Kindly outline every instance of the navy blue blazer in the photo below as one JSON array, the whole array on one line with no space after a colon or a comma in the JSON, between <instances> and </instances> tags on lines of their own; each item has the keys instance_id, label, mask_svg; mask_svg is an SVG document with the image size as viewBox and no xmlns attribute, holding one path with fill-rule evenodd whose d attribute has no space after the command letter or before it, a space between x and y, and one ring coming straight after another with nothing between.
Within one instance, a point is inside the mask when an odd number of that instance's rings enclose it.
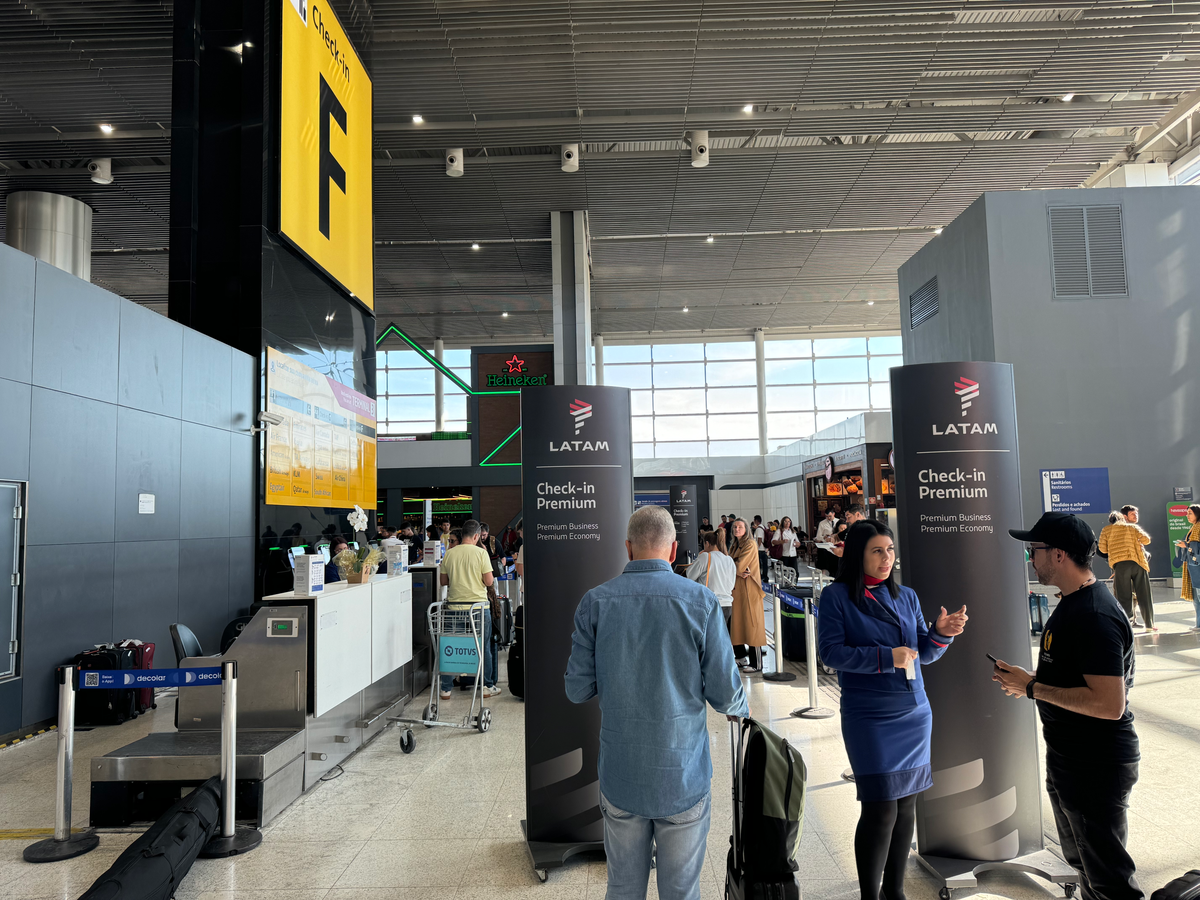
<instances>
[{"instance_id":1,"label":"navy blue blazer","mask_svg":"<svg viewBox=\"0 0 1200 900\"><path fill-rule=\"evenodd\" d=\"M819 601L818 633L820 654L825 664L839 671L839 682L844 688L891 692L909 692L923 689L921 666L939 659L953 639L930 632L925 622L917 595L908 587L898 586L898 598L892 599L883 584L868 589L875 599L868 596L857 602L846 584L834 583L823 589ZM893 667L892 647L907 646L919 651L914 680L910 681L903 670Z\"/></svg>"}]
</instances>

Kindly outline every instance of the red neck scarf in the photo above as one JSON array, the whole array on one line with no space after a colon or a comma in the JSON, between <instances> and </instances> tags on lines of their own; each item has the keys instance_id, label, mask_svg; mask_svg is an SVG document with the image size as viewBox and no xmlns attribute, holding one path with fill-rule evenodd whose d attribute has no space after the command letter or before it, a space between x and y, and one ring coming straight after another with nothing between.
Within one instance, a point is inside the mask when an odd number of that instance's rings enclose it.
<instances>
[{"instance_id":1,"label":"red neck scarf","mask_svg":"<svg viewBox=\"0 0 1200 900\"><path fill-rule=\"evenodd\" d=\"M864 573L864 582L868 587L872 587L884 583L884 579L881 579L870 576L866 576Z\"/></svg>"}]
</instances>

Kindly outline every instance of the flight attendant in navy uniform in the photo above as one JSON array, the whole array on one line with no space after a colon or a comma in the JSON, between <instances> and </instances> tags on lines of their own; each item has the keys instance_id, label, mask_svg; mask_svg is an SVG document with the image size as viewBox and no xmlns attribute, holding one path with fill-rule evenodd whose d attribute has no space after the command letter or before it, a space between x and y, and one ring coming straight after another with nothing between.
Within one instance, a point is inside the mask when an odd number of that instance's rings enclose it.
<instances>
[{"instance_id":1,"label":"flight attendant in navy uniform","mask_svg":"<svg viewBox=\"0 0 1200 900\"><path fill-rule=\"evenodd\" d=\"M855 836L855 853L862 900L904 900L904 876L915 825L916 795L932 786L930 751L932 716L919 667L939 659L955 636L962 633L967 619L966 606L951 615L943 607L932 629L927 628L916 593L896 584L893 575L895 552L892 533L884 524L870 519L854 524L848 531L838 578L821 593L819 641L821 659L840 673L842 731L862 808Z\"/></svg>"}]
</instances>

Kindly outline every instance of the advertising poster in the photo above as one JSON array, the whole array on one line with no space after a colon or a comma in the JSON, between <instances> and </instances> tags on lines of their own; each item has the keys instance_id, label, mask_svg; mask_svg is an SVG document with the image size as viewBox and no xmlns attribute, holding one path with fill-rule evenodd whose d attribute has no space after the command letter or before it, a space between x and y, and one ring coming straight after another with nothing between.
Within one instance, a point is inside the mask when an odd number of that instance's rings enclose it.
<instances>
[{"instance_id":1,"label":"advertising poster","mask_svg":"<svg viewBox=\"0 0 1200 900\"><path fill-rule=\"evenodd\" d=\"M374 509L377 504L376 475L376 401L350 389L273 348L267 348L267 410L285 418L281 425L267 427L266 504L271 505Z\"/></svg>"},{"instance_id":2,"label":"advertising poster","mask_svg":"<svg viewBox=\"0 0 1200 900\"><path fill-rule=\"evenodd\" d=\"M1187 520L1186 515L1189 504L1185 502L1174 502L1167 505L1168 528L1168 538L1174 579L1182 579L1182 568L1176 564L1176 542L1186 540L1192 526Z\"/></svg>"},{"instance_id":3,"label":"advertising poster","mask_svg":"<svg viewBox=\"0 0 1200 900\"><path fill-rule=\"evenodd\" d=\"M699 519L697 515L696 488L694 484L670 485L670 507L676 530L676 539L678 543L677 561L682 562L688 558L686 554L695 553L699 543Z\"/></svg>"}]
</instances>

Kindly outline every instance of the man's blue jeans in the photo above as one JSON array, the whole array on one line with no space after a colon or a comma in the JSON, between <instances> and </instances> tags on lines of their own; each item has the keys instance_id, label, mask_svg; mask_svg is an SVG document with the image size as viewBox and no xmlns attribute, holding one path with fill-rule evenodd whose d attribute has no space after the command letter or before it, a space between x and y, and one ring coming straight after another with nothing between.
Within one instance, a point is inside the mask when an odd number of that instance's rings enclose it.
<instances>
[{"instance_id":1,"label":"man's blue jeans","mask_svg":"<svg viewBox=\"0 0 1200 900\"><path fill-rule=\"evenodd\" d=\"M706 843L710 825L711 795L707 794L695 806L676 815L659 819L642 818L616 808L601 794L600 803L604 821L604 841L607 858L608 886L606 900L645 900L651 866L652 850L656 844L658 897L662 900L698 900L700 893L699 883L706 859Z\"/></svg>"},{"instance_id":2,"label":"man's blue jeans","mask_svg":"<svg viewBox=\"0 0 1200 900\"><path fill-rule=\"evenodd\" d=\"M492 642L491 616L489 611L485 609L483 615L484 685L493 686L497 683L498 649ZM452 691L455 676L442 674L440 678L441 692ZM469 632L470 626L466 620L467 612L453 613L461 616L461 627ZM446 613L448 622L452 613Z\"/></svg>"}]
</instances>

